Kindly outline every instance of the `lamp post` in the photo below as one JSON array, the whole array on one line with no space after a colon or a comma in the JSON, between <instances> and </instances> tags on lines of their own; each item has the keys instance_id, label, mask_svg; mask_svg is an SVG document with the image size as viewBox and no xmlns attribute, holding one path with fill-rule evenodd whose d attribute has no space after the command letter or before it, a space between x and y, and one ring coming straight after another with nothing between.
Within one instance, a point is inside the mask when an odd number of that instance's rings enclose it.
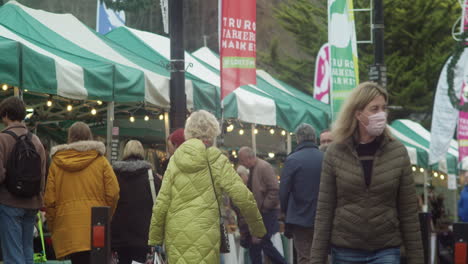
<instances>
[{"instance_id":1,"label":"lamp post","mask_svg":"<svg viewBox=\"0 0 468 264\"><path fill-rule=\"evenodd\" d=\"M170 43L171 47L170 52L171 58L170 67L171 71L170 90L170 99L171 103L170 110L170 127L172 131L178 128L184 127L187 112L185 88L185 67L184 48L183 25L183 0L169 0L169 21Z\"/></svg>"},{"instance_id":2,"label":"lamp post","mask_svg":"<svg viewBox=\"0 0 468 264\"><path fill-rule=\"evenodd\" d=\"M369 75L369 79L378 83L384 87L386 87L387 83L386 67L384 63L384 15L383 0L373 0L373 6L372 29L373 38L374 54L374 64L370 68Z\"/></svg>"}]
</instances>

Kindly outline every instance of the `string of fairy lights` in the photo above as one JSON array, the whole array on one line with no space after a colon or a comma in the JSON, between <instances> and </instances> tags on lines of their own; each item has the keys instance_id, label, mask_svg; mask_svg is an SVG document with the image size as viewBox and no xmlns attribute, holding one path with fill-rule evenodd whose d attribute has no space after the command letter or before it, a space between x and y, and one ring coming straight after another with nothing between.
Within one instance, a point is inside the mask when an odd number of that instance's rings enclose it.
<instances>
[{"instance_id":1,"label":"string of fairy lights","mask_svg":"<svg viewBox=\"0 0 468 264\"><path fill-rule=\"evenodd\" d=\"M89 109L89 113L93 116L97 116L99 112L98 108L102 106L104 102L100 100L88 100L84 103L78 100L71 100L51 95L46 95L47 98L45 102L45 106L50 109L51 109L57 104L53 101L59 100L60 101L68 101L67 106L63 106L66 111L70 113L74 111L76 107L78 107L81 103L81 106L87 106ZM165 118L163 111L159 111L160 113L155 113L146 110L141 106L132 111L126 111L129 115L129 120L132 124L138 119L136 113L139 110L144 110L144 115L141 116L144 121L150 121L154 115L154 119L158 119L162 122ZM9 91L13 87L5 83L0 85L1 89L5 92ZM34 113L34 109L28 107L26 119L31 118ZM25 88L22 93L28 93L29 91Z\"/></svg>"},{"instance_id":2,"label":"string of fairy lights","mask_svg":"<svg viewBox=\"0 0 468 264\"><path fill-rule=\"evenodd\" d=\"M440 171L434 170L427 170L427 173L434 178L439 179L443 181L448 178L448 175L445 173ZM426 169L419 167L415 165L412 166L412 171L415 173L425 173L426 171Z\"/></svg>"}]
</instances>

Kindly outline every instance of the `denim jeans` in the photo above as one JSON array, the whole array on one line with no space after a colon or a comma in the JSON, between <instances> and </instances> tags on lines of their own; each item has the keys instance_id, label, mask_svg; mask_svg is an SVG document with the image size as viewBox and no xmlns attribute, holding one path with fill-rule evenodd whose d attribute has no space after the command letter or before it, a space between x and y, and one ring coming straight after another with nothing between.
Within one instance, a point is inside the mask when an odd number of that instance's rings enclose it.
<instances>
[{"instance_id":1,"label":"denim jeans","mask_svg":"<svg viewBox=\"0 0 468 264\"><path fill-rule=\"evenodd\" d=\"M0 237L4 263L19 264L33 264L33 235L36 216L38 210L17 208L7 206L0 204Z\"/></svg>"},{"instance_id":2,"label":"denim jeans","mask_svg":"<svg viewBox=\"0 0 468 264\"><path fill-rule=\"evenodd\" d=\"M369 251L352 249L333 247L332 250L332 263L335 264L396 264L400 264L400 249L399 247L384 249L376 251Z\"/></svg>"}]
</instances>

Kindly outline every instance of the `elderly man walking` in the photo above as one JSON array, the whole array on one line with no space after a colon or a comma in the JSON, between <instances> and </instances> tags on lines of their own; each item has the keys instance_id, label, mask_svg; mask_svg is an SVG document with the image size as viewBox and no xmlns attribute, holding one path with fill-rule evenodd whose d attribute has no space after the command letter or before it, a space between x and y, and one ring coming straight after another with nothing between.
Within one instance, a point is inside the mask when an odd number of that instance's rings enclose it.
<instances>
[{"instance_id":1,"label":"elderly man walking","mask_svg":"<svg viewBox=\"0 0 468 264\"><path fill-rule=\"evenodd\" d=\"M282 173L280 184L280 192L281 210L286 216L286 223L292 232L294 243L298 258L298 264L302 264L309 263L309 260L314 231L314 224L320 181L320 177L323 157L323 153L320 151L315 143L315 132L312 126L305 124L301 124L295 131L298 145L294 151L286 159Z\"/></svg>"},{"instance_id":2,"label":"elderly man walking","mask_svg":"<svg viewBox=\"0 0 468 264\"><path fill-rule=\"evenodd\" d=\"M261 159L257 158L252 149L248 147L242 147L239 151L239 163L249 169L251 173L247 183L248 188L251 190L255 198L258 208L262 215L267 234L262 238L252 237L252 242L249 248L249 254L253 264L262 264L262 251L274 264L287 264L285 260L271 242L271 236L279 231L278 214L279 216L279 199L278 194L279 188L277 179L273 167L267 162Z\"/></svg>"}]
</instances>

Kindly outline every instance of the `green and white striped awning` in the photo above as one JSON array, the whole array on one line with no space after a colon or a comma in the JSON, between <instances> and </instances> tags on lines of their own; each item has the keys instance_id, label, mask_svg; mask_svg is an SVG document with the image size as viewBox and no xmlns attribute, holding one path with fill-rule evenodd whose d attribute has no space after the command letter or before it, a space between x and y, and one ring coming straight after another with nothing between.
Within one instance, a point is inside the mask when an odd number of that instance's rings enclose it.
<instances>
[{"instance_id":1,"label":"green and white striped awning","mask_svg":"<svg viewBox=\"0 0 468 264\"><path fill-rule=\"evenodd\" d=\"M90 29L73 16L69 14L56 14L29 8L11 0L0 8L0 35L3 39L4 45L13 46L15 41L18 48L16 56L10 53L7 59L2 56L2 66L17 69L17 76L0 71L0 82L4 82L40 93L54 94L73 99L98 99L107 101L126 102L145 102L160 108L169 109L169 80L166 69L162 66L139 56L121 47ZM35 73L28 73L31 69Z\"/></svg>"},{"instance_id":2,"label":"green and white striped awning","mask_svg":"<svg viewBox=\"0 0 468 264\"><path fill-rule=\"evenodd\" d=\"M429 164L428 158L430 143L430 132L420 125L420 124L410 120L404 119L397 119L391 125L391 130L394 136L400 140L407 148L411 157L413 156L412 160L413 164L423 167L441 171L449 174L458 175L458 146L455 140L453 140L444 160L442 160L435 164ZM416 160L414 157L414 153L416 153Z\"/></svg>"}]
</instances>

